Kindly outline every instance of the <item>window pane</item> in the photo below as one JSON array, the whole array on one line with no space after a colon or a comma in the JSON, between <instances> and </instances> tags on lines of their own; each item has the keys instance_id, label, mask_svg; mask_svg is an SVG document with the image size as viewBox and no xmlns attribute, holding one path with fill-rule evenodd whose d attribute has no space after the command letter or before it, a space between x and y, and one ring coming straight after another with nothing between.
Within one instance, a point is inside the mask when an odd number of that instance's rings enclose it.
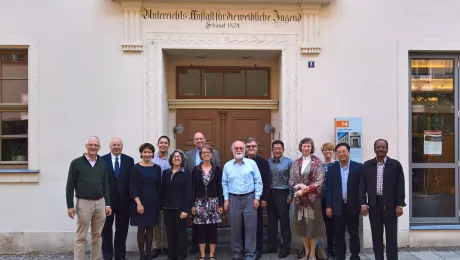
<instances>
[{"instance_id":1,"label":"window pane","mask_svg":"<svg viewBox=\"0 0 460 260\"><path fill-rule=\"evenodd\" d=\"M455 169L413 169L412 188L412 209L413 217L455 217Z\"/></svg>"},{"instance_id":2,"label":"window pane","mask_svg":"<svg viewBox=\"0 0 460 260\"><path fill-rule=\"evenodd\" d=\"M0 77L3 78L20 78L27 79L28 77L28 67L26 62L26 54L2 54L1 57L2 57L1 66L1 73Z\"/></svg>"},{"instance_id":3,"label":"window pane","mask_svg":"<svg viewBox=\"0 0 460 260\"><path fill-rule=\"evenodd\" d=\"M222 94L222 77L223 77L222 73L217 72L204 72L203 75L203 86L204 96L221 96Z\"/></svg>"},{"instance_id":4,"label":"window pane","mask_svg":"<svg viewBox=\"0 0 460 260\"><path fill-rule=\"evenodd\" d=\"M267 96L268 94L268 72L265 70L247 70L247 95L250 96Z\"/></svg>"},{"instance_id":5,"label":"window pane","mask_svg":"<svg viewBox=\"0 0 460 260\"><path fill-rule=\"evenodd\" d=\"M224 75L224 80L225 96L245 96L245 71L243 70L236 70L238 71L230 72L225 72Z\"/></svg>"},{"instance_id":6,"label":"window pane","mask_svg":"<svg viewBox=\"0 0 460 260\"><path fill-rule=\"evenodd\" d=\"M27 135L28 133L28 123L27 112L4 112L2 113L1 114L1 135Z\"/></svg>"},{"instance_id":7,"label":"window pane","mask_svg":"<svg viewBox=\"0 0 460 260\"><path fill-rule=\"evenodd\" d=\"M412 115L412 163L455 163L454 111L455 106L454 97L454 59L412 59L411 63Z\"/></svg>"},{"instance_id":8,"label":"window pane","mask_svg":"<svg viewBox=\"0 0 460 260\"><path fill-rule=\"evenodd\" d=\"M201 71L200 69L186 69L188 70L184 70L178 71L179 75L179 95L188 96L199 96L200 94L200 83L201 79L200 75Z\"/></svg>"},{"instance_id":9,"label":"window pane","mask_svg":"<svg viewBox=\"0 0 460 260\"><path fill-rule=\"evenodd\" d=\"M2 80L1 83L1 102L4 103L18 103L27 104L28 102L27 93L28 95L28 81L26 80Z\"/></svg>"},{"instance_id":10,"label":"window pane","mask_svg":"<svg viewBox=\"0 0 460 260\"><path fill-rule=\"evenodd\" d=\"M2 161L27 161L28 159L27 152L28 146L27 142L27 138L22 138L20 139L2 139L1 142L1 147Z\"/></svg>"}]
</instances>

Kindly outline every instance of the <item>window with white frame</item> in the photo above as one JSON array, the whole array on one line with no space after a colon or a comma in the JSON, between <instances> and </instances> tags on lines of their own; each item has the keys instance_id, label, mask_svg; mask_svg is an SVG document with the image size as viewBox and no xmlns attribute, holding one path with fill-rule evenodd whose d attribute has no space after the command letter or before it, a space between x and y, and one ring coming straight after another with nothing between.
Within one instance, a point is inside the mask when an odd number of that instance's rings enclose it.
<instances>
[{"instance_id":1,"label":"window with white frame","mask_svg":"<svg viewBox=\"0 0 460 260\"><path fill-rule=\"evenodd\" d=\"M0 142L0 169L12 168L27 169L28 165L28 53L26 49L0 49Z\"/></svg>"}]
</instances>

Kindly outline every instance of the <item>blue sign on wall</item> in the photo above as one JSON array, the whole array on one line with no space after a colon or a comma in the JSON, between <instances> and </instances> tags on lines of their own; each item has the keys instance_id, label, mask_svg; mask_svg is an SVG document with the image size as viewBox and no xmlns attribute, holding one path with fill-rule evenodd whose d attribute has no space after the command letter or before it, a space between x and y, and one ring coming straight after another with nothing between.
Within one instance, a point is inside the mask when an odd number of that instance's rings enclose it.
<instances>
[{"instance_id":1,"label":"blue sign on wall","mask_svg":"<svg viewBox=\"0 0 460 260\"><path fill-rule=\"evenodd\" d=\"M350 159L356 162L363 163L362 158L362 118L335 118L335 138L336 144L343 143L348 143L350 146Z\"/></svg>"},{"instance_id":2,"label":"blue sign on wall","mask_svg":"<svg viewBox=\"0 0 460 260\"><path fill-rule=\"evenodd\" d=\"M308 61L308 68L314 68L315 66L315 62L313 61Z\"/></svg>"}]
</instances>

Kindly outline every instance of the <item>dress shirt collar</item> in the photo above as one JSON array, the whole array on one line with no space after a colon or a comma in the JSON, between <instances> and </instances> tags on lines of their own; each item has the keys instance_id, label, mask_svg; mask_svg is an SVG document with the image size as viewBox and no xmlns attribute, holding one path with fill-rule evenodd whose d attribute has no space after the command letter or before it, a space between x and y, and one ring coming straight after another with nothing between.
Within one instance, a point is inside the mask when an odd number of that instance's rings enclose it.
<instances>
[{"instance_id":1,"label":"dress shirt collar","mask_svg":"<svg viewBox=\"0 0 460 260\"><path fill-rule=\"evenodd\" d=\"M116 160L116 157L118 157L119 161L121 160L121 154L117 155L119 156L115 156L112 152L111 154L111 158L113 162L114 161Z\"/></svg>"},{"instance_id":2,"label":"dress shirt collar","mask_svg":"<svg viewBox=\"0 0 460 260\"><path fill-rule=\"evenodd\" d=\"M281 157L277 159L274 157L272 157L272 159L273 163L278 164L282 163L284 159L284 156L281 156Z\"/></svg>"}]
</instances>

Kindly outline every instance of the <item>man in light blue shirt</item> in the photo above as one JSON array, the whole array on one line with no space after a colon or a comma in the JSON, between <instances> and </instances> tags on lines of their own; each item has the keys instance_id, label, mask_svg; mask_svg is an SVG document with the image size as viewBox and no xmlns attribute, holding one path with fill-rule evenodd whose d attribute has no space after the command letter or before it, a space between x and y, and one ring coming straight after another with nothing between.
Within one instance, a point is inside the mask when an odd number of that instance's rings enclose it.
<instances>
[{"instance_id":1,"label":"man in light blue shirt","mask_svg":"<svg viewBox=\"0 0 460 260\"><path fill-rule=\"evenodd\" d=\"M244 158L245 152L245 144L238 140L233 143L231 149L235 158L225 164L222 176L222 180L224 200L224 209L229 212L228 214L231 231L231 247L234 254L233 259L241 259L254 260L256 257L256 242L257 220L257 211L263 187L261 175L255 161L250 159ZM243 221L245 230L245 246L242 245L242 229Z\"/></svg>"}]
</instances>

